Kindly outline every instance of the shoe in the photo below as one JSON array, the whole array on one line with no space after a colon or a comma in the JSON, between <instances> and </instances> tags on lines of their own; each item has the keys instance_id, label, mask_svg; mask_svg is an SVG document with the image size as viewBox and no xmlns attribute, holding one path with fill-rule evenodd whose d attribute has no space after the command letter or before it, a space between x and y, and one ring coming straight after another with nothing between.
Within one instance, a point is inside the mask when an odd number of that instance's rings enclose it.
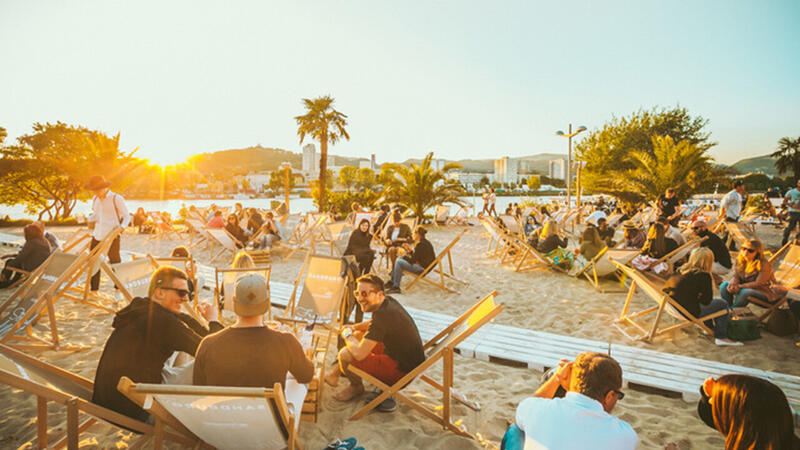
<instances>
[{"instance_id":1,"label":"shoe","mask_svg":"<svg viewBox=\"0 0 800 450\"><path fill-rule=\"evenodd\" d=\"M354 449L357 443L357 439L352 437L344 440L340 440L338 439L333 442L327 446L324 450L350 450Z\"/></svg>"},{"instance_id":2,"label":"shoe","mask_svg":"<svg viewBox=\"0 0 800 450\"><path fill-rule=\"evenodd\" d=\"M392 289L394 286L394 284L392 280L391 279L384 282L384 288L387 289Z\"/></svg>"},{"instance_id":3,"label":"shoe","mask_svg":"<svg viewBox=\"0 0 800 450\"><path fill-rule=\"evenodd\" d=\"M392 397L388 397L388 398L382 401L375 409L380 412L394 412L397 408L397 403ZM368 403L378 397L382 393L377 391L367 392L365 396L365 402Z\"/></svg>"},{"instance_id":4,"label":"shoe","mask_svg":"<svg viewBox=\"0 0 800 450\"><path fill-rule=\"evenodd\" d=\"M743 343L739 341L735 341L728 339L724 339L716 338L715 341L715 345L720 346L741 346L745 345Z\"/></svg>"},{"instance_id":5,"label":"shoe","mask_svg":"<svg viewBox=\"0 0 800 450\"><path fill-rule=\"evenodd\" d=\"M385 293L390 294L400 294L402 293L400 288L394 287L385 290Z\"/></svg>"}]
</instances>

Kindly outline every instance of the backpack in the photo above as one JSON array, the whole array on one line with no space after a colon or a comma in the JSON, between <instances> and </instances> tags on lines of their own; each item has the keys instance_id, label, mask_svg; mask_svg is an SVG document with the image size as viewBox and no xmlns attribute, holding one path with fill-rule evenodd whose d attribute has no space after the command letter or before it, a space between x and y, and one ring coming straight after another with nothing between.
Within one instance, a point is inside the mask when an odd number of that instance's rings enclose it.
<instances>
[{"instance_id":1,"label":"backpack","mask_svg":"<svg viewBox=\"0 0 800 450\"><path fill-rule=\"evenodd\" d=\"M785 336L793 334L798 331L798 320L790 309L778 308L773 311L768 318L765 327L767 331L777 336Z\"/></svg>"}]
</instances>

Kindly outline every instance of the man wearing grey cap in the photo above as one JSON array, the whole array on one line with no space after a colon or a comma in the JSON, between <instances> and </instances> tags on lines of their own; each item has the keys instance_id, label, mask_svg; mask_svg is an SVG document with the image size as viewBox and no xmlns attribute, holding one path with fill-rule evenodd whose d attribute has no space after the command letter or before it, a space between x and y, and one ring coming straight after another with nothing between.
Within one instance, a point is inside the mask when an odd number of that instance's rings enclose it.
<instances>
[{"instance_id":1,"label":"man wearing grey cap","mask_svg":"<svg viewBox=\"0 0 800 450\"><path fill-rule=\"evenodd\" d=\"M299 383L307 383L312 380L314 372L313 363L306 356L300 343L293 334L273 330L264 325L264 315L270 306L268 287L265 278L258 274L248 274L241 277L236 281L234 295L234 311L238 317L237 322L231 327L205 337L198 347L193 371L193 384L199 385L250 387L265 387L270 388L277 382L285 385L286 375L289 371Z\"/></svg>"}]
</instances>

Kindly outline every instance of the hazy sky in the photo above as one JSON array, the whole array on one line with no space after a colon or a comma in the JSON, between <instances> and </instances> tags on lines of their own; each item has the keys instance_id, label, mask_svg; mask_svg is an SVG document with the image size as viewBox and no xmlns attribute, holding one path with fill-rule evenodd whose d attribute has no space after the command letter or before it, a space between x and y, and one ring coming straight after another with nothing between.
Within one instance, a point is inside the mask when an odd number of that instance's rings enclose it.
<instances>
[{"instance_id":1,"label":"hazy sky","mask_svg":"<svg viewBox=\"0 0 800 450\"><path fill-rule=\"evenodd\" d=\"M258 144L300 151L294 116L304 113L300 98L331 94L339 110L349 115L351 140L332 147L334 154L365 157L374 152L379 162L419 157L432 150L441 158L482 158L566 151L567 141L553 134L571 123L595 129L611 118L640 108L680 105L710 120L711 137L720 144L711 153L722 163L772 152L780 136L800 136L800 1L522 1L518 2L456 1L385 2L365 1L90 1L0 0L0 125L8 129L10 140L31 130L31 123L59 120L122 135L122 147L159 162L175 162L192 154Z\"/></svg>"}]
</instances>

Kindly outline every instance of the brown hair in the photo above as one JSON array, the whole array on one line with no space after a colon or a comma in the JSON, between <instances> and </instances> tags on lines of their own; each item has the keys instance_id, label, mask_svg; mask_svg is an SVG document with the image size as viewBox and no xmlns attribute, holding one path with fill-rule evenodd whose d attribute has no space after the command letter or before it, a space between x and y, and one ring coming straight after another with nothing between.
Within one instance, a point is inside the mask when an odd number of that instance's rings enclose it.
<instances>
[{"instance_id":1,"label":"brown hair","mask_svg":"<svg viewBox=\"0 0 800 450\"><path fill-rule=\"evenodd\" d=\"M795 438L792 412L785 395L777 386L766 380L750 376L734 374L721 376L715 382L713 395L711 399L712 414L716 429L725 436L725 450L744 449L773 450L794 448Z\"/></svg>"},{"instance_id":2,"label":"brown hair","mask_svg":"<svg viewBox=\"0 0 800 450\"><path fill-rule=\"evenodd\" d=\"M666 253L665 228L663 224L657 222L652 224L648 231L647 240L643 248L643 253L649 254L650 256L659 255L655 257L663 257Z\"/></svg>"},{"instance_id":3,"label":"brown hair","mask_svg":"<svg viewBox=\"0 0 800 450\"><path fill-rule=\"evenodd\" d=\"M172 279L182 279L188 281L188 277L184 271L171 266L162 266L155 271L151 277L148 292L148 297L152 297L154 292L156 289L171 283Z\"/></svg>"},{"instance_id":4,"label":"brown hair","mask_svg":"<svg viewBox=\"0 0 800 450\"><path fill-rule=\"evenodd\" d=\"M579 355L573 363L570 390L580 393L596 400L602 402L608 392L619 389L622 385L622 370L618 362L606 354L593 352L586 352Z\"/></svg>"},{"instance_id":5,"label":"brown hair","mask_svg":"<svg viewBox=\"0 0 800 450\"><path fill-rule=\"evenodd\" d=\"M378 291L383 292L384 290L384 283L382 279L376 274L370 273L363 275L357 279L357 283L368 283L373 285Z\"/></svg>"},{"instance_id":6,"label":"brown hair","mask_svg":"<svg viewBox=\"0 0 800 450\"><path fill-rule=\"evenodd\" d=\"M236 254L230 268L244 269L247 268L251 268L255 267L255 263L250 255L243 251L241 251Z\"/></svg>"},{"instance_id":7,"label":"brown hair","mask_svg":"<svg viewBox=\"0 0 800 450\"><path fill-rule=\"evenodd\" d=\"M171 255L171 257L179 257L186 258L190 257L190 253L188 249L184 246L177 246L172 250Z\"/></svg>"},{"instance_id":8,"label":"brown hair","mask_svg":"<svg viewBox=\"0 0 800 450\"><path fill-rule=\"evenodd\" d=\"M28 241L34 239L43 237L43 229L36 225L32 223L25 226L23 230L25 240Z\"/></svg>"}]
</instances>

